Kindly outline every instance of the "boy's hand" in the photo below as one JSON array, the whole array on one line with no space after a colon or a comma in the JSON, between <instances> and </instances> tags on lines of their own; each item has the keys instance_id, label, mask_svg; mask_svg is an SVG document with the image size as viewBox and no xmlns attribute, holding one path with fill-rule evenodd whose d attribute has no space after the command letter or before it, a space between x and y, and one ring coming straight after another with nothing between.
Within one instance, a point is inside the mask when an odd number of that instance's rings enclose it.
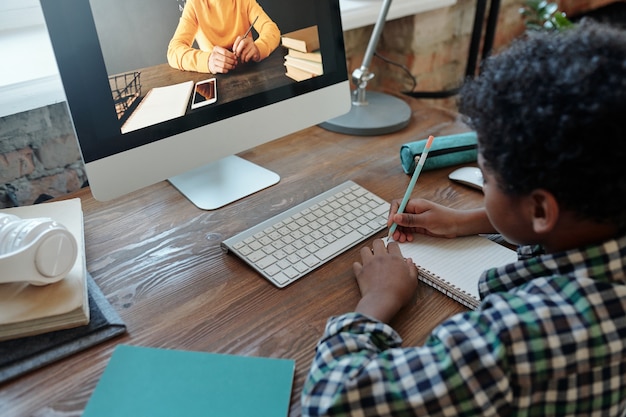
<instances>
[{"instance_id":1,"label":"boy's hand","mask_svg":"<svg viewBox=\"0 0 626 417\"><path fill-rule=\"evenodd\" d=\"M390 242L387 247L382 239L374 241L372 249L365 247L361 250L362 263L355 262L353 268L362 297L357 306L355 311L388 323L398 311L412 299L416 291L418 283L417 278L417 268L410 259L404 259L397 242Z\"/></svg>"},{"instance_id":2,"label":"boy's hand","mask_svg":"<svg viewBox=\"0 0 626 417\"><path fill-rule=\"evenodd\" d=\"M409 200L402 215L397 213L401 200L392 200L388 222L389 228L395 222L398 226L392 237L398 242L414 241L413 233L440 237L451 238L482 233L494 233L495 230L489 221L484 209L462 210L449 208L425 199L418 198Z\"/></svg>"}]
</instances>

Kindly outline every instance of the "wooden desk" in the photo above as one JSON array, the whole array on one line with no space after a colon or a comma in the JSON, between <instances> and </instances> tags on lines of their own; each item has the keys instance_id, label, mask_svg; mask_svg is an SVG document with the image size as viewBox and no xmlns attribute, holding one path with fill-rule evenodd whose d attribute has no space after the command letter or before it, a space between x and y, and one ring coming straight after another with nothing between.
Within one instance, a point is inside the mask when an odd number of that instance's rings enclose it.
<instances>
[{"instance_id":1,"label":"wooden desk","mask_svg":"<svg viewBox=\"0 0 626 417\"><path fill-rule=\"evenodd\" d=\"M104 293L128 325L128 334L92 348L0 386L0 416L79 416L107 364L115 344L124 344L255 356L292 358L297 361L290 413L291 417L300 415L300 396L303 382L314 354L314 349L329 316L343 313L355 306L358 299L358 288L352 273L352 263L359 258L359 247L354 248L284 289L277 289L234 256L221 252L220 241L238 232L350 178L388 200L402 197L410 178L401 169L399 151L401 144L433 135L445 135L468 130L452 113L410 101L413 115L409 126L398 133L374 137L347 136L313 127L245 152L240 155L279 173L283 179L278 184L216 211L203 211L195 207L165 181L122 198L106 203L94 201L87 188L76 193L83 201L87 267ZM404 338L405 345L421 344L434 326L451 315L463 311L464 307L435 291L423 286L417 302L404 310L392 324ZM455 207L476 207L482 204L482 193L448 181L447 175L454 167L422 172L415 194Z\"/></svg>"}]
</instances>

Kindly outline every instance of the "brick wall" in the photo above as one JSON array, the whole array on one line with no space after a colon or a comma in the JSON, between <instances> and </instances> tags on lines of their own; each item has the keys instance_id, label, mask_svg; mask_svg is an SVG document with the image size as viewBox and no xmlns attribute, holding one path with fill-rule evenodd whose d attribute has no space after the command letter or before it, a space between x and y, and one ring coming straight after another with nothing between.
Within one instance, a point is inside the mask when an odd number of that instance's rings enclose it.
<instances>
[{"instance_id":1,"label":"brick wall","mask_svg":"<svg viewBox=\"0 0 626 417\"><path fill-rule=\"evenodd\" d=\"M13 193L19 205L31 205L41 196L60 196L79 189L86 180L83 166L69 116L64 103L61 103L0 118L0 207L9 207L14 205L8 195Z\"/></svg>"},{"instance_id":2,"label":"brick wall","mask_svg":"<svg viewBox=\"0 0 626 417\"><path fill-rule=\"evenodd\" d=\"M452 89L460 85L465 75L469 45L475 10L475 0L459 0L453 6L387 22L378 44L378 52L390 60L407 68L417 81L415 89L410 77L400 68L377 58L372 59L370 69L376 76L367 87L398 93L411 90L420 91L436 91ZM40 195L60 196L78 189L86 179L66 108L64 104L58 104L6 117L0 119L0 208L13 205L7 196L7 189L14 188L19 205L33 204ZM495 52L524 31L523 21L518 13L525 0L502 0L494 43ZM347 31L344 36L349 74L361 65L373 26ZM560 0L564 6L576 11L587 10L606 4L609 0ZM455 98L424 100L438 105L454 107Z\"/></svg>"}]
</instances>

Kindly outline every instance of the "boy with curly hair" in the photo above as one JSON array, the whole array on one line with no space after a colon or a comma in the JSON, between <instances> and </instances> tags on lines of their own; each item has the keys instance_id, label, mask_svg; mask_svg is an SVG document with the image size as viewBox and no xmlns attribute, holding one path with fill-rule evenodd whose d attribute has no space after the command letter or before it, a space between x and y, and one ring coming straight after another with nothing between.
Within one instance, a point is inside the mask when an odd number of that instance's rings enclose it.
<instances>
[{"instance_id":1,"label":"boy with curly hair","mask_svg":"<svg viewBox=\"0 0 626 417\"><path fill-rule=\"evenodd\" d=\"M451 209L422 199L411 199L403 214L397 214L398 201L393 201L388 224L398 223L394 241L412 241L414 232L446 237L497 232L510 242L519 245L519 261L485 271L478 281L481 303L478 309L454 316L435 328L424 346L402 347L400 337L387 323L413 298L417 285L417 271L411 260L403 259L397 243L374 242L373 249L364 248L354 270L362 297L353 312L329 319L302 393L302 411L304 416L406 416L410 415L455 416L485 416L626 415L626 209L623 202L626 188L626 32L586 21L560 33L530 33L505 51L486 60L479 76L462 87L459 108L478 135L478 163L484 175L484 208L464 211Z\"/></svg>"}]
</instances>

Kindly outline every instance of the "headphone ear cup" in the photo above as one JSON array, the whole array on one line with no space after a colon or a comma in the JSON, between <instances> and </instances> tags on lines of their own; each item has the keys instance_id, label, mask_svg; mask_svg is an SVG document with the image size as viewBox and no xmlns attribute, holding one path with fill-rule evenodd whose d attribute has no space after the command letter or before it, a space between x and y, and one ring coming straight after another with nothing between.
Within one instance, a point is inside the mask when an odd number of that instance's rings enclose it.
<instances>
[{"instance_id":1,"label":"headphone ear cup","mask_svg":"<svg viewBox=\"0 0 626 417\"><path fill-rule=\"evenodd\" d=\"M37 236L38 246L35 258L35 264L39 272L44 276L54 278L67 275L75 264L78 254L78 247L75 237L63 226L55 223L47 228L43 233Z\"/></svg>"},{"instance_id":2,"label":"headphone ear cup","mask_svg":"<svg viewBox=\"0 0 626 417\"><path fill-rule=\"evenodd\" d=\"M26 247L34 243L37 245L34 261L38 271L43 275L50 278L55 278L61 275L65 276L70 270L75 262L77 254L77 246L74 237L68 232L66 228L49 218L36 218L24 224L22 228L16 230L12 245L12 250L18 250Z\"/></svg>"},{"instance_id":3,"label":"headphone ear cup","mask_svg":"<svg viewBox=\"0 0 626 417\"><path fill-rule=\"evenodd\" d=\"M31 253L27 262L32 262L41 277L29 283L36 285L44 285L48 283L55 282L65 277L75 264L78 253L78 247L75 237L62 225L48 218L22 219L16 216L0 214L0 255L9 255L13 252L19 252L23 249Z\"/></svg>"}]
</instances>

